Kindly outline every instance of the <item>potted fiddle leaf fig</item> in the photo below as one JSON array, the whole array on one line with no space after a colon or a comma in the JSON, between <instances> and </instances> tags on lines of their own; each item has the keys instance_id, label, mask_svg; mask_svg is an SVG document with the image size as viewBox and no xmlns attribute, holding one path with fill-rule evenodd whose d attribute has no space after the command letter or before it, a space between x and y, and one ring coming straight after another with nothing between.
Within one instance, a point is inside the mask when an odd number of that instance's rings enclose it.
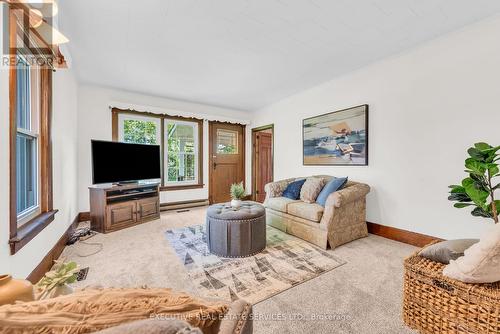
<instances>
[{"instance_id":1,"label":"potted fiddle leaf fig","mask_svg":"<svg viewBox=\"0 0 500 334\"><path fill-rule=\"evenodd\" d=\"M245 191L244 187L243 182L239 182L241 183L236 183L231 185L230 190L230 195L232 200L231 202L231 206L235 209L239 209L241 206L243 197L245 196Z\"/></svg>"},{"instance_id":2,"label":"potted fiddle leaf fig","mask_svg":"<svg viewBox=\"0 0 500 334\"><path fill-rule=\"evenodd\" d=\"M500 146L494 147L486 143L476 143L473 147L468 149L469 156L465 161L466 172L470 176L462 180L461 185L450 185L450 194L448 199L455 202L454 207L459 208L472 207L471 215L478 217L492 218L495 223L499 222L498 214L500 211L500 200L495 200L495 191L500 189L500 183L495 184L495 179L500 176L499 167L500 154L498 153Z\"/></svg>"}]
</instances>

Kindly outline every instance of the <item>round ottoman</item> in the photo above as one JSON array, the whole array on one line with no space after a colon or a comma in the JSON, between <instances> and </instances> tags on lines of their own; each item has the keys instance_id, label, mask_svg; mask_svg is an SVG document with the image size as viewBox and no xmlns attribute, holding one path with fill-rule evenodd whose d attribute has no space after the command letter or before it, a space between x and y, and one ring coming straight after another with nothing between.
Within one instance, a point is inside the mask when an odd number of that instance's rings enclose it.
<instances>
[{"instance_id":1,"label":"round ottoman","mask_svg":"<svg viewBox=\"0 0 500 334\"><path fill-rule=\"evenodd\" d=\"M206 224L207 243L210 253L223 257L247 257L262 251L266 246L266 223L265 210L263 206L256 202L244 201L239 209L235 210L228 204L216 204L209 207L207 211Z\"/></svg>"}]
</instances>

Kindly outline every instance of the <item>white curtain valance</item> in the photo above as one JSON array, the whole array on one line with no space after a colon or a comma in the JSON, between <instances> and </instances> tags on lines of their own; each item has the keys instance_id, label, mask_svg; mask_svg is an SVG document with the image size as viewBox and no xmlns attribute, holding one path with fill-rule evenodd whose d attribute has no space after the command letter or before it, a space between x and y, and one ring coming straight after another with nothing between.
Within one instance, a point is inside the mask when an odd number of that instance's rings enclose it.
<instances>
[{"instance_id":1,"label":"white curtain valance","mask_svg":"<svg viewBox=\"0 0 500 334\"><path fill-rule=\"evenodd\" d=\"M211 121L227 122L229 123L247 125L251 123L250 120L239 119L230 117L212 114L198 113L188 112L165 108L160 107L140 105L128 103L120 102L111 102L109 106L110 109L115 108L126 110L132 110L140 112L148 112L158 114L164 114L170 116L177 116L189 118L196 118Z\"/></svg>"}]
</instances>

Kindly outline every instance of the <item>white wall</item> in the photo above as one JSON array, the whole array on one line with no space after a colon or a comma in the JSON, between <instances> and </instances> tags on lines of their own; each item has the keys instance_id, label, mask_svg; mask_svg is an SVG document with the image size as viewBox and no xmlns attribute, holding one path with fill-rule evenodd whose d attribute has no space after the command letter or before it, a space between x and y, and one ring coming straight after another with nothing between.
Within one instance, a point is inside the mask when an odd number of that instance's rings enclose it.
<instances>
[{"instance_id":1,"label":"white wall","mask_svg":"<svg viewBox=\"0 0 500 334\"><path fill-rule=\"evenodd\" d=\"M349 178L371 184L372 190L368 197L368 221L445 238L476 237L491 224L488 220L472 217L466 209L456 210L447 199L447 186L459 182L465 175L463 165L467 149L473 142L484 141L500 145L500 45L499 41L500 17L491 19L432 41L408 52L388 59L290 97L256 112L254 120L256 126L275 123L275 179L325 173ZM302 165L302 146L301 123L304 118L365 103L370 105L369 134L369 167L311 167Z\"/></svg>"},{"instance_id":2,"label":"white wall","mask_svg":"<svg viewBox=\"0 0 500 334\"><path fill-rule=\"evenodd\" d=\"M53 74L53 128L52 132L53 154L53 184L54 208L59 210L54 221L18 252L11 257L8 243L9 235L9 145L9 119L8 70L2 69L0 74L0 196L0 273L11 273L14 277L23 278L27 277L59 239L73 221L78 213L77 201L77 84L71 69L59 70Z\"/></svg>"},{"instance_id":3,"label":"white wall","mask_svg":"<svg viewBox=\"0 0 500 334\"><path fill-rule=\"evenodd\" d=\"M91 139L112 140L112 124L110 106L115 103L126 105L152 106L152 111L165 110L172 110L203 115L220 116L238 120L248 120L252 115L245 112L199 104L156 97L92 85L80 85L79 90L78 125L79 179L78 183L80 212L89 211L89 205L88 186L92 184L91 171L91 160L90 143ZM204 121L203 156L203 175L205 187L201 189L161 192L161 203L201 199L208 199L208 122ZM250 184L251 171L247 162L246 175L246 183ZM250 143L247 139L247 155L250 154ZM249 125L246 133L249 133Z\"/></svg>"}]
</instances>

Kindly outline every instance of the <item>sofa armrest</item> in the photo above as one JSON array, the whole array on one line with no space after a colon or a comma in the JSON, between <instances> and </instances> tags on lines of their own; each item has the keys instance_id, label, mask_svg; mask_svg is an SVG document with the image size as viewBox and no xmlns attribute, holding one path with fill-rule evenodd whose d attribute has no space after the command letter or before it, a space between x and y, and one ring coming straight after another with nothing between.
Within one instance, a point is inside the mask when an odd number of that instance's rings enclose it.
<instances>
[{"instance_id":1,"label":"sofa armrest","mask_svg":"<svg viewBox=\"0 0 500 334\"><path fill-rule=\"evenodd\" d=\"M294 180L295 179L291 178L289 179L288 179L272 182L265 185L264 189L266 193L266 200L270 198L277 197L281 196L281 195L288 185L288 184Z\"/></svg>"},{"instance_id":2,"label":"sofa armrest","mask_svg":"<svg viewBox=\"0 0 500 334\"><path fill-rule=\"evenodd\" d=\"M218 334L251 334L253 331L253 325L252 321L251 316L253 312L252 305L243 300L237 300L230 305L228 311L225 316L221 322L219 329Z\"/></svg>"},{"instance_id":3,"label":"sofa armrest","mask_svg":"<svg viewBox=\"0 0 500 334\"><path fill-rule=\"evenodd\" d=\"M357 200L366 196L370 192L370 188L368 185L361 183L356 183L340 190L329 195L326 202L325 207L329 206L333 206L339 208L343 205Z\"/></svg>"}]
</instances>

